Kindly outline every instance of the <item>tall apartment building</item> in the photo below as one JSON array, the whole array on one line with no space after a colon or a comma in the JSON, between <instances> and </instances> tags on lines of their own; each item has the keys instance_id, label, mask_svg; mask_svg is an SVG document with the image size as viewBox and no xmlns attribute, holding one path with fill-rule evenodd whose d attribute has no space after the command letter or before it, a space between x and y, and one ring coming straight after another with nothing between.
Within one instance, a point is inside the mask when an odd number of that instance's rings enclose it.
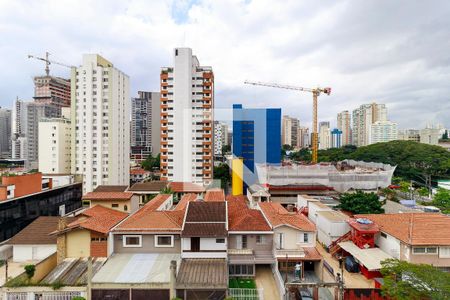
<instances>
[{"instance_id":1,"label":"tall apartment building","mask_svg":"<svg viewBox=\"0 0 450 300\"><path fill-rule=\"evenodd\" d=\"M10 109L0 108L0 158L10 158L11 156L11 135L12 113Z\"/></svg>"},{"instance_id":2,"label":"tall apartment building","mask_svg":"<svg viewBox=\"0 0 450 300\"><path fill-rule=\"evenodd\" d=\"M11 136L11 157L14 159L26 159L28 154L27 143L27 115L28 109L27 109L29 102L23 101L16 98L13 108L12 113Z\"/></svg>"},{"instance_id":3,"label":"tall apartment building","mask_svg":"<svg viewBox=\"0 0 450 300\"><path fill-rule=\"evenodd\" d=\"M309 128L300 126L297 130L297 148L309 148L310 146L310 137Z\"/></svg>"},{"instance_id":4,"label":"tall apartment building","mask_svg":"<svg viewBox=\"0 0 450 300\"><path fill-rule=\"evenodd\" d=\"M398 139L398 136L397 123L396 123L389 121L377 121L370 125L372 126L371 127L370 144L393 141Z\"/></svg>"},{"instance_id":5,"label":"tall apartment building","mask_svg":"<svg viewBox=\"0 0 450 300\"><path fill-rule=\"evenodd\" d=\"M330 122L320 122L319 125L319 131L318 135L319 143L319 149L327 149L331 148L331 139L330 126Z\"/></svg>"},{"instance_id":6,"label":"tall apartment building","mask_svg":"<svg viewBox=\"0 0 450 300\"><path fill-rule=\"evenodd\" d=\"M112 63L97 54L84 54L81 66L72 69L71 86L72 95L71 102L71 132L72 136L71 151L71 173L82 175L83 180L83 193L90 192L99 185L129 185L130 151L130 114L129 77L121 71L114 67Z\"/></svg>"},{"instance_id":7,"label":"tall apartment building","mask_svg":"<svg viewBox=\"0 0 450 300\"><path fill-rule=\"evenodd\" d=\"M143 160L150 154L157 155L160 151L160 93L156 92L152 92L138 91L138 97L131 99L131 153L132 159L139 160Z\"/></svg>"},{"instance_id":8,"label":"tall apartment building","mask_svg":"<svg viewBox=\"0 0 450 300\"><path fill-rule=\"evenodd\" d=\"M339 148L343 146L342 141L343 136L343 132L340 130L336 128L334 128L331 132L331 147L334 148Z\"/></svg>"},{"instance_id":9,"label":"tall apartment building","mask_svg":"<svg viewBox=\"0 0 450 300\"><path fill-rule=\"evenodd\" d=\"M214 75L211 67L201 66L196 56L192 55L192 48L175 48L174 53L174 66L162 68L160 77L161 83L161 176L162 180L190 182L208 185L213 181L213 139Z\"/></svg>"},{"instance_id":10,"label":"tall apartment building","mask_svg":"<svg viewBox=\"0 0 450 300\"><path fill-rule=\"evenodd\" d=\"M339 113L338 112L337 119L337 129L338 129L343 132L342 133L342 145L348 145L352 144L352 138L351 119L351 115L349 111L346 110Z\"/></svg>"},{"instance_id":11,"label":"tall apartment building","mask_svg":"<svg viewBox=\"0 0 450 300\"><path fill-rule=\"evenodd\" d=\"M226 145L228 145L228 124L217 121L214 121L214 155L217 156L221 156L222 154L222 148Z\"/></svg>"},{"instance_id":12,"label":"tall apartment building","mask_svg":"<svg viewBox=\"0 0 450 300\"><path fill-rule=\"evenodd\" d=\"M282 139L282 145L287 145L285 144L295 147L297 147L298 143L298 129L300 125L300 123L299 119L290 117L286 115L284 115L282 119L282 134L281 132Z\"/></svg>"},{"instance_id":13,"label":"tall apartment building","mask_svg":"<svg viewBox=\"0 0 450 300\"><path fill-rule=\"evenodd\" d=\"M419 139L420 143L423 143L431 145L438 145L440 137L441 138L442 138L442 134L440 126L437 126L427 125L426 128L420 130L419 135Z\"/></svg>"},{"instance_id":14,"label":"tall apartment building","mask_svg":"<svg viewBox=\"0 0 450 300\"><path fill-rule=\"evenodd\" d=\"M420 130L412 129L406 129L404 130L398 130L398 140L403 140L420 142Z\"/></svg>"},{"instance_id":15,"label":"tall apartment building","mask_svg":"<svg viewBox=\"0 0 450 300\"><path fill-rule=\"evenodd\" d=\"M371 103L373 104L362 104L358 109L353 110L352 117L353 121L352 132L352 143L357 146L362 146L369 145L370 143L371 125L378 121L387 121L387 107L383 104Z\"/></svg>"},{"instance_id":16,"label":"tall apartment building","mask_svg":"<svg viewBox=\"0 0 450 300\"><path fill-rule=\"evenodd\" d=\"M71 90L70 80L58 77L50 76L35 76L34 79L35 89L35 93L34 97L35 102L50 104L60 107L70 107L71 95Z\"/></svg>"},{"instance_id":17,"label":"tall apartment building","mask_svg":"<svg viewBox=\"0 0 450 300\"><path fill-rule=\"evenodd\" d=\"M39 172L46 174L70 174L71 170L71 132L70 111L70 107L62 107L61 118L44 118L39 121L39 128L38 157L39 164L38 166Z\"/></svg>"}]
</instances>

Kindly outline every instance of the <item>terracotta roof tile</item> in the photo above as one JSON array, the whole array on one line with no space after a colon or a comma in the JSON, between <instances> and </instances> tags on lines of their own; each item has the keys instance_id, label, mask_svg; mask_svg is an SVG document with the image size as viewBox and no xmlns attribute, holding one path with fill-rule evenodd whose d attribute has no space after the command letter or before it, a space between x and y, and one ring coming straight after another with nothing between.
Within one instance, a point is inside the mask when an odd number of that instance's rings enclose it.
<instances>
[{"instance_id":1,"label":"terracotta roof tile","mask_svg":"<svg viewBox=\"0 0 450 300\"><path fill-rule=\"evenodd\" d=\"M134 168L136 169L131 169L130 172L131 175L137 175L150 174L150 171L147 171L141 168Z\"/></svg>"},{"instance_id":2,"label":"terracotta roof tile","mask_svg":"<svg viewBox=\"0 0 450 300\"><path fill-rule=\"evenodd\" d=\"M181 199L178 203L175 208L175 210L184 210L189 202L191 202L197 200L198 196L197 194L193 193L187 193L189 194L184 194Z\"/></svg>"},{"instance_id":3,"label":"terracotta roof tile","mask_svg":"<svg viewBox=\"0 0 450 300\"><path fill-rule=\"evenodd\" d=\"M124 192L127 190L128 186L126 185L98 185L94 190L94 192Z\"/></svg>"},{"instance_id":4,"label":"terracotta roof tile","mask_svg":"<svg viewBox=\"0 0 450 300\"><path fill-rule=\"evenodd\" d=\"M187 209L186 222L226 222L227 218L226 213L226 202L212 202L196 201L194 202L189 202Z\"/></svg>"},{"instance_id":5,"label":"terracotta roof tile","mask_svg":"<svg viewBox=\"0 0 450 300\"><path fill-rule=\"evenodd\" d=\"M56 237L49 234L56 230L58 226L59 217L55 216L41 216L36 219L30 224L10 239L9 244L17 245L26 244L56 244Z\"/></svg>"},{"instance_id":6,"label":"terracotta roof tile","mask_svg":"<svg viewBox=\"0 0 450 300\"><path fill-rule=\"evenodd\" d=\"M158 210L163 203L173 196L170 194L159 194L156 196L147 203L144 206L146 211L154 210Z\"/></svg>"},{"instance_id":7,"label":"terracotta roof tile","mask_svg":"<svg viewBox=\"0 0 450 300\"><path fill-rule=\"evenodd\" d=\"M128 191L145 192L158 192L165 188L168 184L170 182L166 181L149 181L147 182L137 183L130 187Z\"/></svg>"},{"instance_id":8,"label":"terracotta roof tile","mask_svg":"<svg viewBox=\"0 0 450 300\"><path fill-rule=\"evenodd\" d=\"M208 202L217 201L225 201L225 194L223 189L209 189L211 190L207 190L204 199L206 201L210 201Z\"/></svg>"},{"instance_id":9,"label":"terracotta roof tile","mask_svg":"<svg viewBox=\"0 0 450 300\"><path fill-rule=\"evenodd\" d=\"M110 230L113 227L128 216L128 214L123 212L104 207L100 205L96 205L82 212L75 221L72 222L67 225L69 229L78 228L83 228L105 234L107 234Z\"/></svg>"},{"instance_id":10,"label":"terracotta roof tile","mask_svg":"<svg viewBox=\"0 0 450 300\"><path fill-rule=\"evenodd\" d=\"M291 226L300 230L307 231L315 231L316 227L307 217L300 213L291 213L286 210L281 204L272 202L262 202L258 204L273 227L285 225Z\"/></svg>"},{"instance_id":11,"label":"terracotta roof tile","mask_svg":"<svg viewBox=\"0 0 450 300\"><path fill-rule=\"evenodd\" d=\"M227 236L227 232L225 223L185 223L184 227L182 231L182 236L185 237L222 237Z\"/></svg>"},{"instance_id":12,"label":"terracotta roof tile","mask_svg":"<svg viewBox=\"0 0 450 300\"><path fill-rule=\"evenodd\" d=\"M229 231L271 231L271 228L260 211L255 209L251 209L247 206L246 201L246 197L242 195L238 196L227 196L228 210L228 221Z\"/></svg>"},{"instance_id":13,"label":"terracotta roof tile","mask_svg":"<svg viewBox=\"0 0 450 300\"><path fill-rule=\"evenodd\" d=\"M82 197L83 200L130 200L133 195L133 193L127 192L89 192Z\"/></svg>"},{"instance_id":14,"label":"terracotta roof tile","mask_svg":"<svg viewBox=\"0 0 450 300\"><path fill-rule=\"evenodd\" d=\"M190 193L201 193L205 191L205 189L203 186L199 185L189 182L171 182L167 185L172 189L172 191L179 193L177 192Z\"/></svg>"},{"instance_id":15,"label":"terracotta roof tile","mask_svg":"<svg viewBox=\"0 0 450 300\"><path fill-rule=\"evenodd\" d=\"M398 213L396 214L377 214L355 215L358 218L367 218L373 221L379 226L380 230L410 245L450 245L450 217L442 214L434 213Z\"/></svg>"}]
</instances>

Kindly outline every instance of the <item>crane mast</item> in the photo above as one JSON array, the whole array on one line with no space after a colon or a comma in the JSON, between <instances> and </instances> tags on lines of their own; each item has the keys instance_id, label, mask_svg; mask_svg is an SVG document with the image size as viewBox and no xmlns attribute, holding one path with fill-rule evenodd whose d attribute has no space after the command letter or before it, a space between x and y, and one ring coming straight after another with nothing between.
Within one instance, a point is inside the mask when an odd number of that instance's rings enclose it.
<instances>
[{"instance_id":1,"label":"crane mast","mask_svg":"<svg viewBox=\"0 0 450 300\"><path fill-rule=\"evenodd\" d=\"M285 85L275 83L257 82L250 81L246 81L243 83L257 86L261 86L293 90L312 93L313 97L312 135L312 162L317 164L318 160L318 116L317 118L318 110L318 97L322 93L330 95L332 89L328 87L326 88L306 88L297 86Z\"/></svg>"}]
</instances>

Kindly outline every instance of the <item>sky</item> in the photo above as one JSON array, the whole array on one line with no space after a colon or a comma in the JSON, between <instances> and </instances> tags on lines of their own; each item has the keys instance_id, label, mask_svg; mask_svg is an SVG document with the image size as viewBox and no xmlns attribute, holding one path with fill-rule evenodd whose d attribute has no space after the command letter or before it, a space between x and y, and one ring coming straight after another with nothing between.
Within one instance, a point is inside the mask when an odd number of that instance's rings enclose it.
<instances>
[{"instance_id":1,"label":"sky","mask_svg":"<svg viewBox=\"0 0 450 300\"><path fill-rule=\"evenodd\" d=\"M386 103L390 120L398 123L399 128L421 128L431 123L440 123L450 128L450 1L423 1L419 0L313 1L234 0L182 1L161 0L155 1L88 1L82 0L26 1L0 0L0 106L11 108L15 97L26 100L34 96L32 77L44 74L44 63L26 58L28 54L43 56L48 50L53 60L70 65L80 65L83 53L99 53L131 77L131 95L136 95L138 90L158 91L160 67L172 65L174 47L191 47L202 65L212 66L215 74L215 108L231 108L232 103L241 103L246 107L281 107L284 114L299 118L301 125L310 126L312 114L312 94L288 90L245 85L244 80L263 81L307 87L332 87L331 96L322 95L319 99L319 121L328 121L335 125L337 113L344 110L351 111L363 103ZM51 75L69 77L69 68L51 64Z\"/></svg>"}]
</instances>

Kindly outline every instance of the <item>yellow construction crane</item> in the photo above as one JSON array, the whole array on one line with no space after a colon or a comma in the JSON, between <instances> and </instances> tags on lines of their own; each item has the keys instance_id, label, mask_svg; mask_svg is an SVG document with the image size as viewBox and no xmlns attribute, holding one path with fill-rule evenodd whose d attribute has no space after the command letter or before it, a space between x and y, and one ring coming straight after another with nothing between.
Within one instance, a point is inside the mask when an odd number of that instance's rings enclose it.
<instances>
[{"instance_id":1,"label":"yellow construction crane","mask_svg":"<svg viewBox=\"0 0 450 300\"><path fill-rule=\"evenodd\" d=\"M50 60L49 59L50 52L46 52L45 58L39 57L32 55L28 55L28 58L33 58L35 59L44 61L46 64L45 71L47 76L49 76L50 69L49 68L50 64L55 64L70 68L74 67L69 65L68 65L58 62Z\"/></svg>"},{"instance_id":2,"label":"yellow construction crane","mask_svg":"<svg viewBox=\"0 0 450 300\"><path fill-rule=\"evenodd\" d=\"M317 164L318 159L317 155L318 151L318 124L317 120L318 104L318 96L322 93L330 95L331 91L331 87L321 88L308 88L272 83L258 82L246 81L243 83L258 86L262 86L300 91L313 93L313 106L312 139L312 162Z\"/></svg>"}]
</instances>

